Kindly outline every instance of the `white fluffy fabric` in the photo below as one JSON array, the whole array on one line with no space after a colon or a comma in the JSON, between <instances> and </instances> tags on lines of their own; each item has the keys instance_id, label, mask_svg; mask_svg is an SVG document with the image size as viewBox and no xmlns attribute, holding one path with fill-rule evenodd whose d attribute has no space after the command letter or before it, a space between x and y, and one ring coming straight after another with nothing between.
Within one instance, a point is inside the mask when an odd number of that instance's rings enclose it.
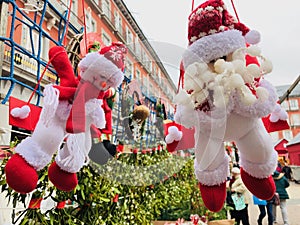
<instances>
[{"instance_id":1,"label":"white fluffy fabric","mask_svg":"<svg viewBox=\"0 0 300 225\"><path fill-rule=\"evenodd\" d=\"M90 99L89 101L85 103L86 115L86 116L90 116L92 120L92 122L96 127L101 129L105 128L106 122L105 118L105 114L103 108L101 107L103 103L102 99Z\"/></svg>"},{"instance_id":2,"label":"white fluffy fabric","mask_svg":"<svg viewBox=\"0 0 300 225\"><path fill-rule=\"evenodd\" d=\"M46 85L44 91L44 101L43 108L41 113L39 122L43 123L46 127L49 126L54 116L59 104L59 90L55 88L50 84L51 85Z\"/></svg>"},{"instance_id":3,"label":"white fluffy fabric","mask_svg":"<svg viewBox=\"0 0 300 225\"><path fill-rule=\"evenodd\" d=\"M13 109L12 109L10 114L14 117L17 118L24 119L28 117L30 113L30 107L27 105L25 105L21 107L17 107Z\"/></svg>"},{"instance_id":4,"label":"white fluffy fabric","mask_svg":"<svg viewBox=\"0 0 300 225\"><path fill-rule=\"evenodd\" d=\"M180 141L182 137L182 131L181 131L175 126L170 126L168 129L168 135L166 135L165 140L167 144L170 144L174 142L175 141Z\"/></svg>"},{"instance_id":5,"label":"white fluffy fabric","mask_svg":"<svg viewBox=\"0 0 300 225\"><path fill-rule=\"evenodd\" d=\"M80 61L80 62L78 66L79 67L81 71L81 75L82 79L89 81L92 83L94 82L94 77L100 78L97 80L106 81L109 86L112 87L117 88L122 82L124 78L124 75L122 71L111 61L102 55L97 52L93 52L88 54ZM93 84L96 86L99 84Z\"/></svg>"},{"instance_id":6,"label":"white fluffy fabric","mask_svg":"<svg viewBox=\"0 0 300 225\"><path fill-rule=\"evenodd\" d=\"M246 46L245 40L240 31L236 30L230 30L222 32L206 36L199 39L189 46L187 50L183 53L183 62L185 69L189 65L193 64L195 62L203 62L208 63L213 60L227 55L233 52L238 49Z\"/></svg>"},{"instance_id":7,"label":"white fluffy fabric","mask_svg":"<svg viewBox=\"0 0 300 225\"><path fill-rule=\"evenodd\" d=\"M229 176L229 161L228 157L225 157L222 163L217 169L209 171L207 170L200 170L199 167L197 160L195 158L194 165L194 169L197 180L202 184L209 186L212 186L221 184L225 182L227 177Z\"/></svg>"},{"instance_id":8,"label":"white fluffy fabric","mask_svg":"<svg viewBox=\"0 0 300 225\"><path fill-rule=\"evenodd\" d=\"M264 79L260 79L262 80L259 83L259 87L261 87L265 88L268 92L268 99L264 101L262 101L258 100L254 102L254 104L248 106L244 104L239 96L240 95L234 95L235 107L234 111L244 116L249 117L256 117L258 118L266 116L271 113L274 109L276 105L278 98L276 91L274 87L271 83Z\"/></svg>"},{"instance_id":9,"label":"white fluffy fabric","mask_svg":"<svg viewBox=\"0 0 300 225\"><path fill-rule=\"evenodd\" d=\"M59 150L57 155L55 158L55 160L57 164L61 169L70 173L77 173L81 169L84 164L86 160L91 147L90 131L85 133L81 133L73 134L68 135L67 140L63 149Z\"/></svg>"},{"instance_id":10,"label":"white fluffy fabric","mask_svg":"<svg viewBox=\"0 0 300 225\"><path fill-rule=\"evenodd\" d=\"M267 162L261 164L257 163L254 163L247 160L242 157L240 161L240 164L243 169L252 176L261 179L269 177L276 169L277 165L278 154L274 149L271 156Z\"/></svg>"},{"instance_id":11,"label":"white fluffy fabric","mask_svg":"<svg viewBox=\"0 0 300 225\"><path fill-rule=\"evenodd\" d=\"M42 169L50 162L52 158L52 154L47 154L37 142L31 137L27 137L26 139L22 140L22 142L17 145L15 149L16 153L20 154L26 161L28 163L32 166L38 171Z\"/></svg>"}]
</instances>

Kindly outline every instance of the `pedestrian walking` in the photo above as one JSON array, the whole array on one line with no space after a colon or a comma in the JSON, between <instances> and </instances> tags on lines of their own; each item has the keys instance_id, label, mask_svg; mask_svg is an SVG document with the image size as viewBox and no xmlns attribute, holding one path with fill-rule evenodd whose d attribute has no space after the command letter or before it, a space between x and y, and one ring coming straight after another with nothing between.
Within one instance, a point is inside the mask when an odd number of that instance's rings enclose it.
<instances>
[{"instance_id":1,"label":"pedestrian walking","mask_svg":"<svg viewBox=\"0 0 300 225\"><path fill-rule=\"evenodd\" d=\"M233 167L232 171L232 179L234 179L235 180L231 183L230 181L230 185L231 195L234 205L234 210L231 210L231 216L232 220L234 218L236 222L237 225L239 225L241 220L243 225L249 225L248 207L251 197L250 193L244 184L241 178L240 173L240 168L236 167Z\"/></svg>"},{"instance_id":2,"label":"pedestrian walking","mask_svg":"<svg viewBox=\"0 0 300 225\"><path fill-rule=\"evenodd\" d=\"M282 171L287 179L290 181L292 180L292 170L290 166L289 166L287 162L285 162L283 168L282 166Z\"/></svg>"},{"instance_id":3,"label":"pedestrian walking","mask_svg":"<svg viewBox=\"0 0 300 225\"><path fill-rule=\"evenodd\" d=\"M287 191L286 190L287 187L289 187L289 183L288 179L284 176L284 173L280 173L277 171L276 171L272 174L276 187L276 191L279 195L280 203L279 205L281 210L282 217L284 224L284 225L288 225L288 219L287 208L287 204L286 200L289 199L289 196ZM276 215L277 205L273 205L273 219L274 223L277 223L277 217Z\"/></svg>"},{"instance_id":4,"label":"pedestrian walking","mask_svg":"<svg viewBox=\"0 0 300 225\"><path fill-rule=\"evenodd\" d=\"M253 195L253 203L259 207L260 213L257 221L258 225L262 225L262 222L267 213L268 217L268 225L272 225L273 223L273 214L272 210L273 206L271 202L269 201L264 200L260 199Z\"/></svg>"}]
</instances>

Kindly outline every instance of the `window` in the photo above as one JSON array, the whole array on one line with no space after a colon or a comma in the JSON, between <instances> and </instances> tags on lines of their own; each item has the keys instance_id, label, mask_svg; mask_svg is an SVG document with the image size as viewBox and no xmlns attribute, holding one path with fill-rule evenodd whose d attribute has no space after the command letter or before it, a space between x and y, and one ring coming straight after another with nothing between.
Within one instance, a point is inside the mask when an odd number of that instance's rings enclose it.
<instances>
[{"instance_id":1,"label":"window","mask_svg":"<svg viewBox=\"0 0 300 225\"><path fill-rule=\"evenodd\" d=\"M281 103L281 107L285 110L288 111L289 110L289 106L288 101L284 101Z\"/></svg>"},{"instance_id":2,"label":"window","mask_svg":"<svg viewBox=\"0 0 300 225\"><path fill-rule=\"evenodd\" d=\"M126 57L125 64L125 74L128 78L132 78L133 65L132 61L127 58Z\"/></svg>"},{"instance_id":3,"label":"window","mask_svg":"<svg viewBox=\"0 0 300 225\"><path fill-rule=\"evenodd\" d=\"M133 43L134 45L133 40L133 35L129 28L126 26L126 42L129 48L131 48L132 51L133 49Z\"/></svg>"},{"instance_id":4,"label":"window","mask_svg":"<svg viewBox=\"0 0 300 225\"><path fill-rule=\"evenodd\" d=\"M109 0L102 0L102 9L106 17L107 16L110 20L111 18L111 13L110 15L111 9L111 5Z\"/></svg>"},{"instance_id":5,"label":"window","mask_svg":"<svg viewBox=\"0 0 300 225\"><path fill-rule=\"evenodd\" d=\"M112 41L111 37L106 33L104 29L102 29L102 35L101 36L103 44L106 46L110 45Z\"/></svg>"},{"instance_id":6,"label":"window","mask_svg":"<svg viewBox=\"0 0 300 225\"><path fill-rule=\"evenodd\" d=\"M298 104L298 103L297 99L291 99L290 101L289 99L290 109L293 110L298 110L299 109Z\"/></svg>"},{"instance_id":7,"label":"window","mask_svg":"<svg viewBox=\"0 0 300 225\"><path fill-rule=\"evenodd\" d=\"M141 73L139 69L136 69L135 74L135 78L140 84L141 80Z\"/></svg>"},{"instance_id":8,"label":"window","mask_svg":"<svg viewBox=\"0 0 300 225\"><path fill-rule=\"evenodd\" d=\"M72 0L72 2L71 11L76 15L77 15L78 9L78 1L74 0ZM70 1L68 0L62 0L63 4L68 7L69 7L70 3Z\"/></svg>"},{"instance_id":9,"label":"window","mask_svg":"<svg viewBox=\"0 0 300 225\"><path fill-rule=\"evenodd\" d=\"M148 97L149 94L149 77L147 76L143 76L143 90Z\"/></svg>"},{"instance_id":10,"label":"window","mask_svg":"<svg viewBox=\"0 0 300 225\"><path fill-rule=\"evenodd\" d=\"M291 126L300 126L300 114L292 114L291 116L290 114L291 120Z\"/></svg>"},{"instance_id":11,"label":"window","mask_svg":"<svg viewBox=\"0 0 300 225\"><path fill-rule=\"evenodd\" d=\"M96 32L97 30L97 24L93 17L92 16L91 11L87 11L86 14L86 27L87 33Z\"/></svg>"},{"instance_id":12,"label":"window","mask_svg":"<svg viewBox=\"0 0 300 225\"><path fill-rule=\"evenodd\" d=\"M136 55L140 60L141 56L141 52L142 54L141 49L141 45L140 45L138 37L135 39L135 53Z\"/></svg>"},{"instance_id":13,"label":"window","mask_svg":"<svg viewBox=\"0 0 300 225\"><path fill-rule=\"evenodd\" d=\"M117 31L118 31L121 35L123 31L122 30L122 19L118 11L115 11L115 27Z\"/></svg>"},{"instance_id":14,"label":"window","mask_svg":"<svg viewBox=\"0 0 300 225\"><path fill-rule=\"evenodd\" d=\"M286 140L290 141L293 137L292 131L290 130L284 130L283 132L283 136Z\"/></svg>"},{"instance_id":15,"label":"window","mask_svg":"<svg viewBox=\"0 0 300 225\"><path fill-rule=\"evenodd\" d=\"M162 71L158 70L158 76L159 82L160 84L162 79L161 78L161 72Z\"/></svg>"}]
</instances>

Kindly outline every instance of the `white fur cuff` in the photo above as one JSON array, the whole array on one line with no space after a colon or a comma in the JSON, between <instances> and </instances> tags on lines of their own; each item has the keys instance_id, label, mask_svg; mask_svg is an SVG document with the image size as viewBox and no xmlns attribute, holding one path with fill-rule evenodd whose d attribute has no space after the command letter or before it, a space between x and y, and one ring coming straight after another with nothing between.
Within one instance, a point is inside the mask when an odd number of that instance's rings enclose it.
<instances>
[{"instance_id":1,"label":"white fur cuff","mask_svg":"<svg viewBox=\"0 0 300 225\"><path fill-rule=\"evenodd\" d=\"M199 169L198 163L196 159L195 159L194 163L194 167L195 173L197 179L200 183L208 186L212 186L221 184L225 182L227 177L229 176L229 161L228 157L225 157L221 165L216 169L212 171L202 170Z\"/></svg>"},{"instance_id":2,"label":"white fur cuff","mask_svg":"<svg viewBox=\"0 0 300 225\"><path fill-rule=\"evenodd\" d=\"M262 164L254 163L250 162L246 160L241 157L240 164L247 173L254 177L261 179L269 177L276 169L277 165L278 153L274 150L268 162Z\"/></svg>"},{"instance_id":3,"label":"white fur cuff","mask_svg":"<svg viewBox=\"0 0 300 225\"><path fill-rule=\"evenodd\" d=\"M16 153L20 154L26 161L38 171L42 169L51 161L52 157L52 156L48 154L36 143L32 137L28 137L25 139L19 144L17 146L15 149Z\"/></svg>"}]
</instances>

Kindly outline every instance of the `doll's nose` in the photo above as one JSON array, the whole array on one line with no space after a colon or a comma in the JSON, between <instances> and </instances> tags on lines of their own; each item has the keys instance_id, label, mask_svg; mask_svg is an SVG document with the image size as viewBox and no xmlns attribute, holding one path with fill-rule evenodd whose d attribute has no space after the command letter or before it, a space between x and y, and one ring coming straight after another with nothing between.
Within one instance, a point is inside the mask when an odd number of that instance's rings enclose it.
<instances>
[{"instance_id":1,"label":"doll's nose","mask_svg":"<svg viewBox=\"0 0 300 225\"><path fill-rule=\"evenodd\" d=\"M108 85L107 84L104 80L103 82L100 83L102 84L100 84L102 88L104 88Z\"/></svg>"}]
</instances>

